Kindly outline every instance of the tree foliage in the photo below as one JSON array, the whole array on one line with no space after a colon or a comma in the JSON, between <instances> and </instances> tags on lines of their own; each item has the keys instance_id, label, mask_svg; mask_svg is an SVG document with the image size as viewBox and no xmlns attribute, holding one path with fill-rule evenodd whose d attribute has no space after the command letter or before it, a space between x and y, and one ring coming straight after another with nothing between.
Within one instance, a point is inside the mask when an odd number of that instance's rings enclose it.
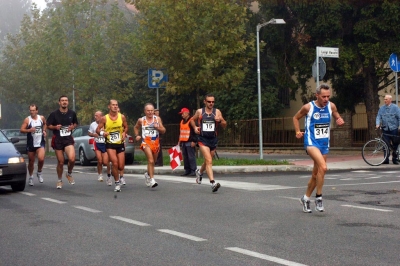
<instances>
[{"instance_id":1,"label":"tree foliage","mask_svg":"<svg viewBox=\"0 0 400 266\"><path fill-rule=\"evenodd\" d=\"M49 112L57 106L58 97L63 94L68 95L72 103L72 92L75 92L76 105L80 119L87 123L92 120L93 112L99 108L104 110L110 98L115 98L122 102L133 97L132 82L134 75L131 69L134 51L129 34L132 25L116 4L110 6L107 1L93 0L64 0L56 9L47 9L42 13L37 9L33 8L31 17L26 15L21 25L20 33L10 36L3 52L3 60L0 66L1 73L0 86L5 97L27 105L33 102L43 106L42 110Z\"/></svg>"},{"instance_id":2,"label":"tree foliage","mask_svg":"<svg viewBox=\"0 0 400 266\"><path fill-rule=\"evenodd\" d=\"M253 35L245 33L249 15L246 6L236 3L239 1L219 0L206 0L202 1L192 0L183 1L167 0L139 0L134 2L139 11L138 17L140 26L138 34L138 38L142 53L145 57L146 63L154 68L166 68L170 77L167 86L167 92L179 94L189 94L194 91L199 95L209 91L229 91L243 81L248 65L248 61L254 56L254 42Z\"/></svg>"},{"instance_id":3,"label":"tree foliage","mask_svg":"<svg viewBox=\"0 0 400 266\"><path fill-rule=\"evenodd\" d=\"M316 46L333 47L338 47L340 51L340 59L327 59L327 73L324 79L332 82L336 95L334 99L339 101L337 105L340 110L346 109L354 112L355 105L363 102L370 113L368 120L369 128L374 128L375 118L373 114L377 112L379 105L378 91L382 90L390 91L390 85L394 82L393 73L388 66L388 59L391 53L398 52L400 24L400 7L397 1L379 0L362 1L350 0L299 1L289 0L281 1L261 0L263 12L269 12L277 16L282 16L287 22L286 31L287 41L282 50L286 55L286 64L290 75L295 75L303 92L304 100L308 100L310 95L306 95L308 78L311 78L311 64L315 60Z\"/></svg>"}]
</instances>

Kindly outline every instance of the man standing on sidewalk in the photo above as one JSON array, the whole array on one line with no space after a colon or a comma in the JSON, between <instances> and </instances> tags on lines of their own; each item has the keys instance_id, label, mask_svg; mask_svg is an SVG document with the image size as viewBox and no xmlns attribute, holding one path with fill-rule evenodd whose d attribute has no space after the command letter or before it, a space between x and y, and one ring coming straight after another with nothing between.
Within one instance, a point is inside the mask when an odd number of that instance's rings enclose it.
<instances>
[{"instance_id":1,"label":"man standing on sidewalk","mask_svg":"<svg viewBox=\"0 0 400 266\"><path fill-rule=\"evenodd\" d=\"M385 95L384 100L384 105L380 107L376 119L376 128L381 127L383 132L383 138L386 143L389 147L393 147L392 160L393 164L399 165L397 155L398 157L397 151L399 143L398 136L398 129L400 125L400 108L396 105L392 103L392 95ZM389 154L383 164L389 164L389 160L390 154Z\"/></svg>"},{"instance_id":2,"label":"man standing on sidewalk","mask_svg":"<svg viewBox=\"0 0 400 266\"><path fill-rule=\"evenodd\" d=\"M338 112L335 104L329 101L331 94L330 87L326 84L321 84L316 90L316 100L303 105L293 118L293 122L296 133L296 138L300 138L304 136L304 146L308 155L313 159L314 163L311 177L308 183L306 193L300 200L303 207L303 212L307 213L311 213L310 202L311 195L315 188L316 188L315 210L321 212L325 211L322 201L322 190L324 182L324 177L327 170L326 160L329 149L331 116L335 119L337 125L340 126L345 123ZM305 132L300 132L299 120L305 116Z\"/></svg>"},{"instance_id":3,"label":"man standing on sidewalk","mask_svg":"<svg viewBox=\"0 0 400 266\"><path fill-rule=\"evenodd\" d=\"M197 168L195 150L195 146L197 141L197 137L194 132L194 129L190 126L190 122L192 119L190 115L190 112L188 108L182 108L179 113L182 117L180 124L180 132L178 144L181 146L182 156L183 154L184 168L185 172L181 176L196 176L195 172Z\"/></svg>"},{"instance_id":4,"label":"man standing on sidewalk","mask_svg":"<svg viewBox=\"0 0 400 266\"><path fill-rule=\"evenodd\" d=\"M68 103L69 105L68 97L63 95L59 99L59 109L58 109L50 114L47 120L48 129L53 131L54 139L54 148L58 162L57 167L58 182L57 183L57 189L62 189L62 178L64 162L64 152L66 153L68 160L68 170L66 174L66 178L71 185L76 184L72 176L72 171L75 164L75 157L74 140L71 134L73 130L78 126L78 120L75 111L68 109Z\"/></svg>"}]
</instances>

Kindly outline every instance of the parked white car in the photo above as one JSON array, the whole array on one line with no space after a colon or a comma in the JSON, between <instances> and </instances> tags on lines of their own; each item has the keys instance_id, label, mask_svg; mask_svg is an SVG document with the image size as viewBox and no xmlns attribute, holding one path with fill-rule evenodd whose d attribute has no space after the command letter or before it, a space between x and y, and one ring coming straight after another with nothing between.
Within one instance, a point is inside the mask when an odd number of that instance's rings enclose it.
<instances>
[{"instance_id":1,"label":"parked white car","mask_svg":"<svg viewBox=\"0 0 400 266\"><path fill-rule=\"evenodd\" d=\"M75 141L74 145L75 151L75 159L80 161L80 165L89 165L91 161L96 161L96 157L94 149L94 138L89 136L88 133L89 125L82 125L84 126L79 126L73 131L72 135ZM125 164L128 165L133 164L134 160L134 152L135 150L134 145L134 141L133 136L127 135L125 142Z\"/></svg>"}]
</instances>

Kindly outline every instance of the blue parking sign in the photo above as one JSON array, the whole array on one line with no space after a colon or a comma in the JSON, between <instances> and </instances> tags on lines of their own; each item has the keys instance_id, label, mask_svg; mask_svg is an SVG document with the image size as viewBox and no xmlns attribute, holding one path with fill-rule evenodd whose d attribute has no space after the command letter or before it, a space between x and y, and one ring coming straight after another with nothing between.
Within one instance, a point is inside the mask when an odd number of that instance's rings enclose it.
<instances>
[{"instance_id":1,"label":"blue parking sign","mask_svg":"<svg viewBox=\"0 0 400 266\"><path fill-rule=\"evenodd\" d=\"M165 69L148 69L148 87L151 88L166 88L166 84L164 83L168 82L168 75L165 73Z\"/></svg>"}]
</instances>

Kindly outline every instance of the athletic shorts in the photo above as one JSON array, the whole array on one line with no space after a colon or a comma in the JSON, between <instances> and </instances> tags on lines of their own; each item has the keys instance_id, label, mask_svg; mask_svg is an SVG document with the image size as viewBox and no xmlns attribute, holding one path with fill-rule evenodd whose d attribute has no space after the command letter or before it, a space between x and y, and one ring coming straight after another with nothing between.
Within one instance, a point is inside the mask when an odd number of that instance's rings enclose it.
<instances>
[{"instance_id":1,"label":"athletic shorts","mask_svg":"<svg viewBox=\"0 0 400 266\"><path fill-rule=\"evenodd\" d=\"M39 147L27 147L27 152L35 152L39 149L41 148L45 148L45 145L43 144Z\"/></svg>"},{"instance_id":2,"label":"athletic shorts","mask_svg":"<svg viewBox=\"0 0 400 266\"><path fill-rule=\"evenodd\" d=\"M329 147L325 147L313 146L305 146L306 152L308 156L307 149L307 147L315 147L319 149L322 155L325 155L329 153Z\"/></svg>"},{"instance_id":3,"label":"athletic shorts","mask_svg":"<svg viewBox=\"0 0 400 266\"><path fill-rule=\"evenodd\" d=\"M217 137L213 138L206 138L202 136L198 136L198 145L201 146L205 146L210 148L210 151L212 151L216 150L218 142L218 141Z\"/></svg>"},{"instance_id":4,"label":"athletic shorts","mask_svg":"<svg viewBox=\"0 0 400 266\"><path fill-rule=\"evenodd\" d=\"M105 146L107 150L110 149L115 149L117 154L122 153L120 152L125 152L125 145L124 143L120 144L116 144L106 143Z\"/></svg>"},{"instance_id":5,"label":"athletic shorts","mask_svg":"<svg viewBox=\"0 0 400 266\"><path fill-rule=\"evenodd\" d=\"M66 136L64 137L55 137L54 140L54 147L52 147L56 150L63 150L64 152L65 147L72 145L74 145L74 140L72 136Z\"/></svg>"},{"instance_id":6,"label":"athletic shorts","mask_svg":"<svg viewBox=\"0 0 400 266\"><path fill-rule=\"evenodd\" d=\"M148 141L150 142L142 142L140 148L143 152L145 147L149 147L151 150L153 154L155 154L159 152L160 150L160 146L159 142L154 142Z\"/></svg>"},{"instance_id":7,"label":"athletic shorts","mask_svg":"<svg viewBox=\"0 0 400 266\"><path fill-rule=\"evenodd\" d=\"M106 144L104 143L98 143L94 142L94 149L95 151L98 150L102 153L106 153Z\"/></svg>"}]
</instances>

